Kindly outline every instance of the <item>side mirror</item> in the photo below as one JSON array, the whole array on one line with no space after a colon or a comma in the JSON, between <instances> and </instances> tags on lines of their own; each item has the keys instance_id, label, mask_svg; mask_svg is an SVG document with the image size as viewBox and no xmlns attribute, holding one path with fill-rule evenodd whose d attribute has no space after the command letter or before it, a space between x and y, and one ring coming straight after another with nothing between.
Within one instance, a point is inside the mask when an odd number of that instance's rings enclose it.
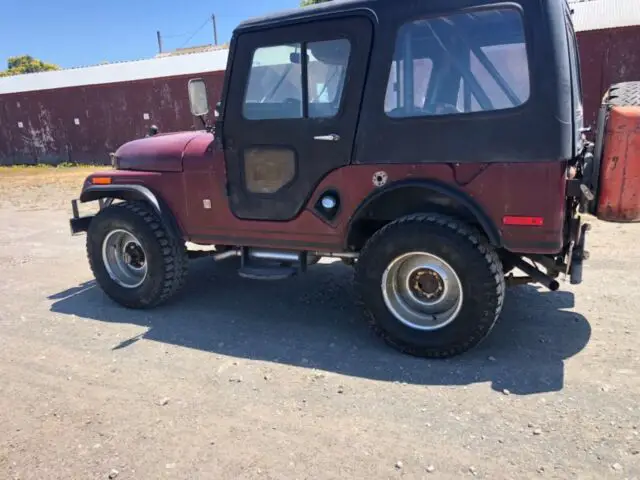
<instances>
[{"instance_id":1,"label":"side mirror","mask_svg":"<svg viewBox=\"0 0 640 480\"><path fill-rule=\"evenodd\" d=\"M202 117L206 115L209 111L206 87L205 83L203 79L190 79L188 85L188 89L191 113L195 116Z\"/></svg>"}]
</instances>

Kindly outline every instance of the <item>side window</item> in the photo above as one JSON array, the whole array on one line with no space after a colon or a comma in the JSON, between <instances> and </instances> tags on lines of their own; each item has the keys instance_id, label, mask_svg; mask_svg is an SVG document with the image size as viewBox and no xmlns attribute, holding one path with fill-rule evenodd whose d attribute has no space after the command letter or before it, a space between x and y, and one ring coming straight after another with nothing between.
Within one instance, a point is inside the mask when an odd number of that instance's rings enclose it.
<instances>
[{"instance_id":1,"label":"side window","mask_svg":"<svg viewBox=\"0 0 640 480\"><path fill-rule=\"evenodd\" d=\"M309 43L307 48L308 52L308 79L309 117L314 118L324 118L336 116L339 110L346 78L346 74L350 55L350 42L345 39L337 39L337 40Z\"/></svg>"},{"instance_id":2,"label":"side window","mask_svg":"<svg viewBox=\"0 0 640 480\"><path fill-rule=\"evenodd\" d=\"M246 91L243 112L245 118L254 120L267 119L286 119L303 117L302 102L302 71L300 63L294 61L300 57L301 44L292 44L259 48L254 53Z\"/></svg>"},{"instance_id":3,"label":"side window","mask_svg":"<svg viewBox=\"0 0 640 480\"><path fill-rule=\"evenodd\" d=\"M422 107L421 100L426 97L428 87L430 82L433 65L433 61L428 58L419 58L413 60L413 92L413 109L405 108L404 100L409 96L404 94L403 88L407 88L407 82L403 81L404 67L404 60L393 60L385 101L385 112L391 114L395 111L417 111Z\"/></svg>"},{"instance_id":4,"label":"side window","mask_svg":"<svg viewBox=\"0 0 640 480\"><path fill-rule=\"evenodd\" d=\"M502 77L508 88L502 88L490 70L488 70L477 55L470 53L470 72L477 80L479 85L486 94L494 110L508 109L520 105L529 98L529 74L526 47L524 43L508 44L479 47L481 52L495 69L495 73ZM471 82L462 77L461 82L457 107L463 113L490 110L489 108L482 108L472 94ZM464 95L471 95L471 104L464 104ZM513 97L508 96L510 88Z\"/></svg>"},{"instance_id":5,"label":"side window","mask_svg":"<svg viewBox=\"0 0 640 480\"><path fill-rule=\"evenodd\" d=\"M492 111L518 107L528 100L530 93L529 69L522 16L518 10L505 7L417 20L402 26L399 31L385 99L385 112L392 117L412 117L470 113L481 111Z\"/></svg>"},{"instance_id":6,"label":"side window","mask_svg":"<svg viewBox=\"0 0 640 480\"><path fill-rule=\"evenodd\" d=\"M243 114L247 119L256 120L310 118L326 118L335 116L339 112L350 54L350 43L346 38L326 41L283 45L258 48L254 53L243 106ZM306 68L302 68L304 61Z\"/></svg>"}]
</instances>

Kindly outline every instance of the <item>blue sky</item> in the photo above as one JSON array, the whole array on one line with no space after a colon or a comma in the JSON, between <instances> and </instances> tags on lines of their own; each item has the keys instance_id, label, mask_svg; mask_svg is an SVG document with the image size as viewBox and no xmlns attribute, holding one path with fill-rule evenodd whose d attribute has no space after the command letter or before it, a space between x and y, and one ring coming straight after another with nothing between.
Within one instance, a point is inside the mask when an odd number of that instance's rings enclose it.
<instances>
[{"instance_id":1,"label":"blue sky","mask_svg":"<svg viewBox=\"0 0 640 480\"><path fill-rule=\"evenodd\" d=\"M212 13L216 13L220 43L228 40L235 25L246 18L298 6L300 0L224 0L196 1L182 0L108 0L99 2L88 0L0 0L0 70L5 69L8 56L28 54L45 61L68 67L96 64L105 61L117 61L147 58L157 54L156 30L160 30L164 37L165 51L183 46L213 43L211 21L191 37L208 19Z\"/></svg>"}]
</instances>

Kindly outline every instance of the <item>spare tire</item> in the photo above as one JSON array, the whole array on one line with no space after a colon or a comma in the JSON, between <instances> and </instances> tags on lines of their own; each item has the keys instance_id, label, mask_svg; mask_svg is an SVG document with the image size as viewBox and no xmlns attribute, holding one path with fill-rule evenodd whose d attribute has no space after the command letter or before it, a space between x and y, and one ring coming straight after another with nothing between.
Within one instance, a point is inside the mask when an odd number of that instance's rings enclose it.
<instances>
[{"instance_id":1,"label":"spare tire","mask_svg":"<svg viewBox=\"0 0 640 480\"><path fill-rule=\"evenodd\" d=\"M614 106L640 106L640 81L634 81L632 82L625 82L612 85L607 92L603 100L603 104Z\"/></svg>"},{"instance_id":2,"label":"spare tire","mask_svg":"<svg viewBox=\"0 0 640 480\"><path fill-rule=\"evenodd\" d=\"M596 198L590 211L602 221L625 222L640 221L640 185L637 180L640 173L636 148L629 148L640 140L637 127L640 121L640 81L613 84L603 98L598 118L597 133L592 168L584 171L590 176Z\"/></svg>"},{"instance_id":3,"label":"spare tire","mask_svg":"<svg viewBox=\"0 0 640 480\"><path fill-rule=\"evenodd\" d=\"M593 155L585 159L584 174L584 178L583 182L588 186L598 199L600 192L600 174L602 158L604 151L604 143L605 133L611 109L617 107L640 106L640 81L631 81L629 82L623 82L611 85L604 95L599 109L596 126L596 136ZM588 209L590 213L596 215L597 213L598 200L591 202Z\"/></svg>"}]
</instances>

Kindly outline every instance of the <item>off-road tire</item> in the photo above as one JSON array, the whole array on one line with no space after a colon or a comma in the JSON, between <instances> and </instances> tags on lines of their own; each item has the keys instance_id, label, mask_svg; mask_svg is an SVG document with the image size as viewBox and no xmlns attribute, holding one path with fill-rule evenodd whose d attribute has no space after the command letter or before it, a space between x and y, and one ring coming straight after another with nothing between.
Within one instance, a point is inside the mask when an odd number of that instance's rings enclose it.
<instances>
[{"instance_id":1,"label":"off-road tire","mask_svg":"<svg viewBox=\"0 0 640 480\"><path fill-rule=\"evenodd\" d=\"M610 87L605 97L604 102L605 104L613 106L640 106L640 81L636 81L632 82L627 82L615 84Z\"/></svg>"},{"instance_id":2,"label":"off-road tire","mask_svg":"<svg viewBox=\"0 0 640 480\"><path fill-rule=\"evenodd\" d=\"M149 309L164 303L180 291L186 280L189 262L184 242L177 232L169 226L163 223L154 209L144 202L124 202L112 205L102 210L92 219L87 234L87 253L90 266L98 284L109 298L126 307L134 309ZM103 242L108 233L116 229L123 229L133 234L141 243L145 251L148 273L142 284L136 288L125 288L114 281L105 268L102 253Z\"/></svg>"},{"instance_id":3,"label":"off-road tire","mask_svg":"<svg viewBox=\"0 0 640 480\"><path fill-rule=\"evenodd\" d=\"M483 235L460 220L439 214L413 214L388 224L371 237L365 246L357 262L355 276L355 290L368 315L374 331L393 347L410 355L431 358L446 358L466 352L480 343L492 330L501 312L505 293L505 283L500 259ZM392 261L403 254L415 251L427 252L444 260L454 269L462 284L463 298L461 310L453 322L434 331L419 330L405 325L392 314L385 304L381 283L385 271Z\"/></svg>"}]
</instances>

